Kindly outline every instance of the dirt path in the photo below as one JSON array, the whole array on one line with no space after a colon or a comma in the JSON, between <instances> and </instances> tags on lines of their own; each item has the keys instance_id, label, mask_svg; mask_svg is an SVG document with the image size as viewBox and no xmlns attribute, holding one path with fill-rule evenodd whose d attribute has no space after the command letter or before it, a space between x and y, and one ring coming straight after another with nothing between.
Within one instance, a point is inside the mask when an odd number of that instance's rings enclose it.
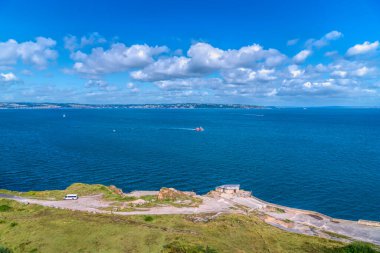
<instances>
[{"instance_id":1,"label":"dirt path","mask_svg":"<svg viewBox=\"0 0 380 253\"><path fill-rule=\"evenodd\" d=\"M101 195L89 196L80 197L78 200L61 200L57 201L23 198L22 197L0 194L0 198L6 198L15 200L22 203L31 204L36 204L44 206L72 210L85 211L95 213L102 213L124 215L138 215L189 214L212 213L248 213L254 211L258 212L266 223L290 232L294 232L302 234L318 236L343 241L348 241L354 239L369 242L380 245L380 227L361 225L354 221L342 220L338 220L315 212L290 208L276 205L261 200L254 197L239 197L228 195L222 195L217 197L203 196L197 196L204 201L197 207L183 207L163 206L127 212L114 212L103 210L112 206L112 202L103 200ZM132 193L136 196L151 195L154 192L147 192L139 191ZM343 236L334 235L338 234Z\"/></svg>"}]
</instances>

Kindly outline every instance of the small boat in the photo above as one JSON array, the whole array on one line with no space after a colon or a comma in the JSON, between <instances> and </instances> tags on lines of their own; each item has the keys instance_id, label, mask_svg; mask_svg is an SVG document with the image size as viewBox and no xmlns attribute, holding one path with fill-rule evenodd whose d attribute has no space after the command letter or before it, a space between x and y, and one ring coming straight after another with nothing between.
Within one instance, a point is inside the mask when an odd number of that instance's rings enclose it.
<instances>
[{"instance_id":1,"label":"small boat","mask_svg":"<svg viewBox=\"0 0 380 253\"><path fill-rule=\"evenodd\" d=\"M201 132L204 131L204 128L200 127L196 127L194 130L197 132Z\"/></svg>"}]
</instances>

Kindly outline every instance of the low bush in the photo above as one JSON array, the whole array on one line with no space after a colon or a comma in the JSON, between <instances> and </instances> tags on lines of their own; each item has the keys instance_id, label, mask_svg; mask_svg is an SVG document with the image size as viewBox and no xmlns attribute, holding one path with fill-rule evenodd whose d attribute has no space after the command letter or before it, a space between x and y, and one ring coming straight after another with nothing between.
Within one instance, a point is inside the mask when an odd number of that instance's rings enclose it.
<instances>
[{"instance_id":1,"label":"low bush","mask_svg":"<svg viewBox=\"0 0 380 253\"><path fill-rule=\"evenodd\" d=\"M175 241L171 243L164 246L163 250L160 252L165 253L217 253L219 252L214 249L213 249L208 246L205 247L201 245L195 245L184 243L182 243L178 241Z\"/></svg>"},{"instance_id":2,"label":"low bush","mask_svg":"<svg viewBox=\"0 0 380 253\"><path fill-rule=\"evenodd\" d=\"M7 205L0 205L0 212L4 212L9 211L13 208Z\"/></svg>"},{"instance_id":3,"label":"low bush","mask_svg":"<svg viewBox=\"0 0 380 253\"><path fill-rule=\"evenodd\" d=\"M354 242L343 247L329 251L327 252L330 253L380 253L380 251L376 250L373 246L367 243L359 242Z\"/></svg>"},{"instance_id":4,"label":"low bush","mask_svg":"<svg viewBox=\"0 0 380 253\"><path fill-rule=\"evenodd\" d=\"M151 216L144 216L144 221L145 221L149 222L154 220L155 219Z\"/></svg>"},{"instance_id":5,"label":"low bush","mask_svg":"<svg viewBox=\"0 0 380 253\"><path fill-rule=\"evenodd\" d=\"M12 253L12 249L11 251L10 249L3 246L0 246L0 253Z\"/></svg>"}]
</instances>

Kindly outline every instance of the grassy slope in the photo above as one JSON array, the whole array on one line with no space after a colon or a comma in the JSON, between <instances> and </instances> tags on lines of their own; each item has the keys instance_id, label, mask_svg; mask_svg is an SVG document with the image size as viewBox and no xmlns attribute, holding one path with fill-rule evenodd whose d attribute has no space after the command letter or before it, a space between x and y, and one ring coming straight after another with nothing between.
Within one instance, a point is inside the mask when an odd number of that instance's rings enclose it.
<instances>
[{"instance_id":1,"label":"grassy slope","mask_svg":"<svg viewBox=\"0 0 380 253\"><path fill-rule=\"evenodd\" d=\"M136 197L126 196L121 196L110 189L112 188L99 184L92 184L74 183L68 187L64 190L57 190L35 191L23 192L11 191L3 189L0 189L0 193L24 197L28 198L32 198L50 200L62 200L66 194L78 194L79 197L84 196L95 195L102 194L104 199L112 201L115 201L115 205L120 204L126 201L130 201L138 199ZM155 196L143 196L140 198L150 202L139 206L139 207L146 208L152 207L161 204L166 205L170 205L178 207L191 206L198 206L201 204L202 200L198 198L190 197L181 197L177 199L182 200L189 200L193 201L189 204L181 204L169 199L163 200L157 200ZM112 210L112 207L107 209Z\"/></svg>"},{"instance_id":2,"label":"grassy slope","mask_svg":"<svg viewBox=\"0 0 380 253\"><path fill-rule=\"evenodd\" d=\"M48 199L59 200L63 199L66 194L74 193L80 196L86 196L90 195L103 194L104 198L110 200L120 201L125 200L133 200L133 197L124 197L124 198L119 195L115 193L108 187L103 185L97 184L92 184L74 183L64 190L54 190L40 191L18 192L0 189L0 193L1 193L26 197L42 199Z\"/></svg>"},{"instance_id":3,"label":"grassy slope","mask_svg":"<svg viewBox=\"0 0 380 253\"><path fill-rule=\"evenodd\" d=\"M285 232L264 223L255 216L231 215L225 215L207 223L194 223L188 220L186 216L175 215L167 216L154 216L152 221L143 216L134 216L128 217L92 214L55 209L32 205L23 205L10 200L0 199L0 206L9 205L11 209L0 212L0 244L8 247L17 252L161 252L163 246L176 241L188 245L199 245L208 246L220 252L311 252L315 253L324 252L329 248L339 247L343 244L319 238L300 235Z\"/></svg>"}]
</instances>

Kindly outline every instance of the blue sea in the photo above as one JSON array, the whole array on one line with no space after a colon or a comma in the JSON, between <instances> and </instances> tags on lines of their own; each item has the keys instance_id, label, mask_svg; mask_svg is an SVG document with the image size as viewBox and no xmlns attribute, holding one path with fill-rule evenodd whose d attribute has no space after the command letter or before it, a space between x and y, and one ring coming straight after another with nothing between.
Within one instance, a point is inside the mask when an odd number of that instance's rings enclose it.
<instances>
[{"instance_id":1,"label":"blue sea","mask_svg":"<svg viewBox=\"0 0 380 253\"><path fill-rule=\"evenodd\" d=\"M163 186L195 191L202 194L212 190L215 186L228 183L241 184L242 188L251 191L256 196L267 201L293 207L318 211L336 218L380 220L380 109L336 108L283 109L260 110L218 109L174 110L112 109L87 110L83 109L51 110L0 110L0 188L23 191L53 189L63 189L75 182L113 184L126 191L137 190L156 190ZM205 132L196 132L191 129L198 126L205 128Z\"/></svg>"}]
</instances>

